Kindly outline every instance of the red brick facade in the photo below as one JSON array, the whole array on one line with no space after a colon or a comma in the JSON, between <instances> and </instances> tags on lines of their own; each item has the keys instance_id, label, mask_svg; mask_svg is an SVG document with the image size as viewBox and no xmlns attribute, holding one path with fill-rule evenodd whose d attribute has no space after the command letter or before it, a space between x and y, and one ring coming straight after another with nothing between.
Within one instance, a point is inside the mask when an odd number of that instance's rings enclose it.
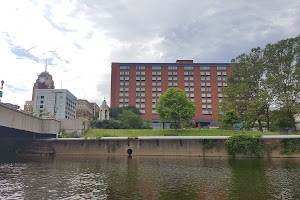
<instances>
[{"instance_id":1,"label":"red brick facade","mask_svg":"<svg viewBox=\"0 0 300 200\"><path fill-rule=\"evenodd\" d=\"M132 105L138 107L143 114L141 117L151 119L158 122L158 114L155 113L156 110L154 106L160 95L164 93L169 87L177 87L185 91L191 100L195 102L196 108L196 113L195 118L196 126L211 125L215 125L218 112L218 105L221 98L222 100L222 87L226 87L225 81L229 74L230 70L230 63L193 63L193 60L177 60L176 63L112 63L111 80L111 107L118 107Z\"/></svg>"}]
</instances>

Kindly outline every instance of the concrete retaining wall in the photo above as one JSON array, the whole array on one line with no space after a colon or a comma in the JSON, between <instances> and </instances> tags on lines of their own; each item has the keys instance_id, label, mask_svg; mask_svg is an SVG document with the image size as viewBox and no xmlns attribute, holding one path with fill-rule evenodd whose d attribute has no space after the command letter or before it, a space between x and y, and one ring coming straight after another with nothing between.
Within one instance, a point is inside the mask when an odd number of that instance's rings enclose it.
<instances>
[{"instance_id":1,"label":"concrete retaining wall","mask_svg":"<svg viewBox=\"0 0 300 200\"><path fill-rule=\"evenodd\" d=\"M212 157L226 157L230 156L227 152L225 144L225 139L219 139L215 138L213 139L215 146L210 149L205 149L203 139L186 139L185 137L173 139L175 138L166 139L167 137L162 138L156 137L143 138L109 138L97 140L98 139L55 139L24 141L14 141L14 144L10 143L10 145L7 149L11 152L30 154L70 155L113 155L128 156L128 151L132 151L132 156L196 156L205 157L203 156ZM300 157L300 153L289 155L281 154L282 148L280 145L282 138L277 137L273 138L262 138L263 143L268 144L275 144L277 147L273 150L264 154L265 157ZM241 154L237 154L236 157L252 157L250 156ZM208 141L210 139L204 139L204 141Z\"/></svg>"}]
</instances>

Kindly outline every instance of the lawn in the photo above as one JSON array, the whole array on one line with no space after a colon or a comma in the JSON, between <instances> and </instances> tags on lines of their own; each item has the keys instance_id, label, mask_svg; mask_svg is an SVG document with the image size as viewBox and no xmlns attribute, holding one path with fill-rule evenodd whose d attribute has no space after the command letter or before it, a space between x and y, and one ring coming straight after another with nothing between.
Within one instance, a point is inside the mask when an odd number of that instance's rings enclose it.
<instances>
[{"instance_id":1,"label":"lawn","mask_svg":"<svg viewBox=\"0 0 300 200\"><path fill-rule=\"evenodd\" d=\"M277 135L280 133L276 132L269 132L247 131L233 130L211 129L181 129L177 130L171 129L161 129L157 130L147 129L88 129L85 134L84 137L92 137L96 138L107 137L129 137L150 136L163 136L166 134L178 134L178 136L230 136L234 134L242 133L251 134L275 135Z\"/></svg>"}]
</instances>

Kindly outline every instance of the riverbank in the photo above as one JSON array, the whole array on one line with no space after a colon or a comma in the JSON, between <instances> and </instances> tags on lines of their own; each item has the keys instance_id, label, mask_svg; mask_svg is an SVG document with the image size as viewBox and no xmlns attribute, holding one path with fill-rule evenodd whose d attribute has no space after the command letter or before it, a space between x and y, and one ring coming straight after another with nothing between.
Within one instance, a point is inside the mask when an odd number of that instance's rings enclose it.
<instances>
[{"instance_id":1,"label":"riverbank","mask_svg":"<svg viewBox=\"0 0 300 200\"><path fill-rule=\"evenodd\" d=\"M254 143L247 141L240 141L240 147L245 147L245 150L241 150L237 149L233 154L229 152L226 142L230 136L169 136L139 137L105 137L100 139L92 138L65 138L50 139L28 140L15 140L1 141L1 150L4 154L6 151L23 155L29 154L34 155L96 155L139 156L186 156L209 157L279 157L283 158L290 157L295 157L300 158L300 149L299 145L300 137L299 135L275 135L271 136L263 136ZM248 152L246 148L250 149Z\"/></svg>"}]
</instances>

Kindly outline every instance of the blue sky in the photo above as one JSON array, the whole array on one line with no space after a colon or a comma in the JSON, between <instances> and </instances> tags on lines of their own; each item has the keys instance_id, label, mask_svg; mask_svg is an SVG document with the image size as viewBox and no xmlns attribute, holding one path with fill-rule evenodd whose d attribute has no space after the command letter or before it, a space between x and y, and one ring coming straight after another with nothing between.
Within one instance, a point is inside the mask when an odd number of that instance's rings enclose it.
<instances>
[{"instance_id":1,"label":"blue sky","mask_svg":"<svg viewBox=\"0 0 300 200\"><path fill-rule=\"evenodd\" d=\"M3 98L4 102L16 103L23 107L25 100L30 100L33 84L37 78L37 74L44 70L44 60L48 58L48 70L53 77L56 88L62 88L70 90L77 98L85 98L91 102L101 103L104 97L110 103L110 70L111 62L174 62L178 59L192 59L196 62L229 62L240 54L249 52L251 48L259 46L263 47L268 43L274 43L282 39L294 37L300 34L300 1L290 0L280 0L268 1L264 0L242 1L226 0L207 1L189 0L181 1L167 0L163 1L153 0L117 0L113 1L85 0L80 1L68 0L37 1L33 0L23 1L12 0L0 2L0 46L1 64L0 79L5 81Z\"/></svg>"}]
</instances>

